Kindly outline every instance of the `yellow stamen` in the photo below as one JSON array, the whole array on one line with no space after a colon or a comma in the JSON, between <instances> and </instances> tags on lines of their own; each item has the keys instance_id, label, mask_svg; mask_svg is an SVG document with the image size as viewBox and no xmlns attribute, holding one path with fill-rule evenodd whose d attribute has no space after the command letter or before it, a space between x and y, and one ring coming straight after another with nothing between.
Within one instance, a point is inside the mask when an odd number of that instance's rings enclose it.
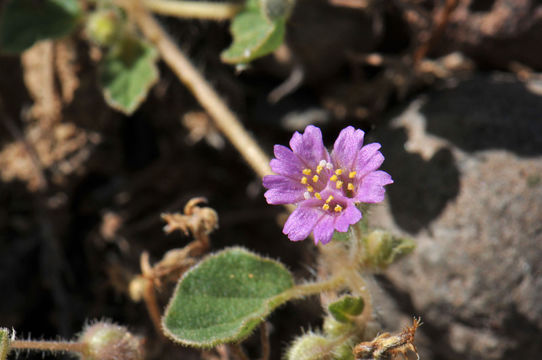
<instances>
[{"instance_id":1,"label":"yellow stamen","mask_svg":"<svg viewBox=\"0 0 542 360\"><path fill-rule=\"evenodd\" d=\"M337 169L335 172L336 175L342 175L343 171L342 169Z\"/></svg>"},{"instance_id":2,"label":"yellow stamen","mask_svg":"<svg viewBox=\"0 0 542 360\"><path fill-rule=\"evenodd\" d=\"M317 174L320 174L323 169L323 166L322 165L318 165L316 170Z\"/></svg>"},{"instance_id":3,"label":"yellow stamen","mask_svg":"<svg viewBox=\"0 0 542 360\"><path fill-rule=\"evenodd\" d=\"M306 168L306 170L305 168L302 172L303 174L308 176L309 175L312 173L311 169Z\"/></svg>"},{"instance_id":4,"label":"yellow stamen","mask_svg":"<svg viewBox=\"0 0 542 360\"><path fill-rule=\"evenodd\" d=\"M322 198L320 193L317 192L313 195L319 200L323 199Z\"/></svg>"},{"instance_id":5,"label":"yellow stamen","mask_svg":"<svg viewBox=\"0 0 542 360\"><path fill-rule=\"evenodd\" d=\"M355 188L353 184L352 183L348 183L347 188L348 190L353 191Z\"/></svg>"},{"instance_id":6,"label":"yellow stamen","mask_svg":"<svg viewBox=\"0 0 542 360\"><path fill-rule=\"evenodd\" d=\"M332 175L330 178L331 181L336 181L338 179L337 176L338 175Z\"/></svg>"},{"instance_id":7,"label":"yellow stamen","mask_svg":"<svg viewBox=\"0 0 542 360\"><path fill-rule=\"evenodd\" d=\"M314 190L314 188L312 186L308 185L307 188L308 193L309 192L313 192Z\"/></svg>"},{"instance_id":8,"label":"yellow stamen","mask_svg":"<svg viewBox=\"0 0 542 360\"><path fill-rule=\"evenodd\" d=\"M348 177L351 179L355 177L356 175L356 171L352 171L350 172Z\"/></svg>"},{"instance_id":9,"label":"yellow stamen","mask_svg":"<svg viewBox=\"0 0 542 360\"><path fill-rule=\"evenodd\" d=\"M318 182L319 178L319 177L318 175L314 175L312 178L312 180L314 183Z\"/></svg>"},{"instance_id":10,"label":"yellow stamen","mask_svg":"<svg viewBox=\"0 0 542 360\"><path fill-rule=\"evenodd\" d=\"M307 184L308 180L307 177L303 176L305 177L302 177L301 182L301 184Z\"/></svg>"},{"instance_id":11,"label":"yellow stamen","mask_svg":"<svg viewBox=\"0 0 542 360\"><path fill-rule=\"evenodd\" d=\"M326 201L326 203L332 202L331 201L335 198L331 195L330 194Z\"/></svg>"},{"instance_id":12,"label":"yellow stamen","mask_svg":"<svg viewBox=\"0 0 542 360\"><path fill-rule=\"evenodd\" d=\"M334 209L335 212L341 212L343 208L341 208L343 207L337 204Z\"/></svg>"},{"instance_id":13,"label":"yellow stamen","mask_svg":"<svg viewBox=\"0 0 542 360\"><path fill-rule=\"evenodd\" d=\"M323 204L322 209L327 211L328 209L329 211L330 206L326 203L327 204Z\"/></svg>"},{"instance_id":14,"label":"yellow stamen","mask_svg":"<svg viewBox=\"0 0 542 360\"><path fill-rule=\"evenodd\" d=\"M343 185L343 181L337 181L336 183L336 187L337 189L341 189L342 185Z\"/></svg>"}]
</instances>

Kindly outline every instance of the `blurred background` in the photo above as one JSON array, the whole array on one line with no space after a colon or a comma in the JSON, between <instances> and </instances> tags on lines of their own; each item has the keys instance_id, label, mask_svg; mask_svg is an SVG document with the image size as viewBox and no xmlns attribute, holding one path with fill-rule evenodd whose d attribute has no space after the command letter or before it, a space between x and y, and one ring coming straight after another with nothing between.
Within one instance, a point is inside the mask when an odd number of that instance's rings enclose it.
<instances>
[{"instance_id":1,"label":"blurred background","mask_svg":"<svg viewBox=\"0 0 542 360\"><path fill-rule=\"evenodd\" d=\"M313 123L321 128L329 146L343 127L350 125L366 130L369 141L381 142L385 169L394 179L384 203L371 207L369 223L414 238L417 251L372 280L378 319L386 330L398 330L418 315L424 320L416 341L422 360L482 359L539 359L542 353L542 77L542 3L532 0L298 0L287 26L285 43L274 53L256 61L242 72L220 61L219 53L231 43L227 22L184 20L163 17L158 19L240 118L262 148L271 156L272 144L287 144L293 132ZM128 284L139 271L139 255L146 249L154 263L169 249L183 247L191 238L178 233L164 234L160 213L180 211L191 197L204 196L219 215L219 229L211 235L212 250L238 244L285 262L298 277L310 276L316 253L310 241L292 243L280 232L284 209L265 204L261 182L168 67L160 63L160 79L139 109L128 117L108 107L99 88L96 63L101 51L83 39L82 30L69 38L39 42L20 56L0 55L0 314L0 326L16 329L22 337L72 338L89 319L109 318L147 337L148 359L200 358L199 352L174 345L155 335L144 305L130 300ZM279 359L289 341L309 327L318 328L321 310L315 298L281 307L271 318L272 359ZM247 341L250 358L258 358L258 338ZM166 287L159 295L161 305L166 302L171 289Z\"/></svg>"}]
</instances>

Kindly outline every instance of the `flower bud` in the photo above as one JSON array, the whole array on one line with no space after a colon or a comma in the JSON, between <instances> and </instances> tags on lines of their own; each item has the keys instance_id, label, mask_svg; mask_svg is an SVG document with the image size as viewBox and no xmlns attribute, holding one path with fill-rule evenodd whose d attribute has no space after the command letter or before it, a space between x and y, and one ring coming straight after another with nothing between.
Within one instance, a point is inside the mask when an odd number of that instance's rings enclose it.
<instances>
[{"instance_id":1,"label":"flower bud","mask_svg":"<svg viewBox=\"0 0 542 360\"><path fill-rule=\"evenodd\" d=\"M93 13L88 17L86 25L86 34L92 41L101 46L110 46L118 36L120 31L120 22L121 20L118 13L115 10L109 9L107 10L101 10Z\"/></svg>"},{"instance_id":2,"label":"flower bud","mask_svg":"<svg viewBox=\"0 0 542 360\"><path fill-rule=\"evenodd\" d=\"M352 350L352 346L353 345L348 342L346 342L337 347L333 352L333 359L336 360L354 360L354 355Z\"/></svg>"},{"instance_id":3,"label":"flower bud","mask_svg":"<svg viewBox=\"0 0 542 360\"><path fill-rule=\"evenodd\" d=\"M330 340L325 337L324 336L312 333L308 333L296 339L288 350L286 356L286 360L314 360L324 358L327 354L329 350L325 348L330 344Z\"/></svg>"},{"instance_id":4,"label":"flower bud","mask_svg":"<svg viewBox=\"0 0 542 360\"><path fill-rule=\"evenodd\" d=\"M324 333L332 337L337 337L342 335L350 331L354 327L353 323L348 323L340 322L331 316L327 316L324 320L323 327Z\"/></svg>"},{"instance_id":5,"label":"flower bud","mask_svg":"<svg viewBox=\"0 0 542 360\"><path fill-rule=\"evenodd\" d=\"M125 327L110 323L101 321L87 327L80 337L79 341L87 346L82 358L84 360L143 360L142 339L130 333Z\"/></svg>"},{"instance_id":6,"label":"flower bud","mask_svg":"<svg viewBox=\"0 0 542 360\"><path fill-rule=\"evenodd\" d=\"M365 247L365 252L363 262L369 266L384 269L396 260L401 257L408 254L414 250L415 246L414 242L411 239L395 237L388 232L380 230L375 230L363 239Z\"/></svg>"}]
</instances>

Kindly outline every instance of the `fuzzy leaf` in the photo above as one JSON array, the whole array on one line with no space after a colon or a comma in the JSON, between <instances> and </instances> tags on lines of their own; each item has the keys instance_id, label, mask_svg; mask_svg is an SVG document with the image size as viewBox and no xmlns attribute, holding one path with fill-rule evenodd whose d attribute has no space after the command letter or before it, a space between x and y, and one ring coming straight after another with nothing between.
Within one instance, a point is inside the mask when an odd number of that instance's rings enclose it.
<instances>
[{"instance_id":1,"label":"fuzzy leaf","mask_svg":"<svg viewBox=\"0 0 542 360\"><path fill-rule=\"evenodd\" d=\"M9 330L5 328L0 328L0 360L6 360L8 354L10 350L10 341Z\"/></svg>"},{"instance_id":2,"label":"fuzzy leaf","mask_svg":"<svg viewBox=\"0 0 542 360\"><path fill-rule=\"evenodd\" d=\"M289 15L289 11L285 10L276 11L276 6L268 9L265 7L269 1L248 0L246 8L236 16L232 22L230 28L233 38L233 42L229 48L222 52L221 58L225 63L236 64L245 64L255 59L271 53L282 44L284 37L286 25L286 20ZM284 0L288 5L290 0Z\"/></svg>"},{"instance_id":3,"label":"fuzzy leaf","mask_svg":"<svg viewBox=\"0 0 542 360\"><path fill-rule=\"evenodd\" d=\"M332 316L338 321L344 323L348 323L352 321L352 318L361 314L364 308L364 302L363 298L359 297L347 296L343 296L337 301L329 305L328 309Z\"/></svg>"},{"instance_id":4,"label":"fuzzy leaf","mask_svg":"<svg viewBox=\"0 0 542 360\"><path fill-rule=\"evenodd\" d=\"M270 312L285 300L276 296L294 286L292 275L283 265L276 261L259 256L241 248L230 248L209 256L185 274L179 282L162 320L164 332L173 340L186 345L198 347L211 347L222 343L239 341L247 337L252 331Z\"/></svg>"},{"instance_id":5,"label":"fuzzy leaf","mask_svg":"<svg viewBox=\"0 0 542 360\"><path fill-rule=\"evenodd\" d=\"M72 32L76 27L82 14L81 8L78 0L11 0L6 3L3 9L0 20L0 47L3 51L11 53L18 53L22 52L33 45L37 41L50 38L57 38L65 36Z\"/></svg>"},{"instance_id":6,"label":"fuzzy leaf","mask_svg":"<svg viewBox=\"0 0 542 360\"><path fill-rule=\"evenodd\" d=\"M100 69L100 79L106 101L109 105L115 109L123 112L128 115L132 114L145 99L151 87L155 84L158 79L158 71L156 63L158 57L157 52L152 46L141 40L131 37L126 37L113 46L109 51L103 60Z\"/></svg>"}]
</instances>

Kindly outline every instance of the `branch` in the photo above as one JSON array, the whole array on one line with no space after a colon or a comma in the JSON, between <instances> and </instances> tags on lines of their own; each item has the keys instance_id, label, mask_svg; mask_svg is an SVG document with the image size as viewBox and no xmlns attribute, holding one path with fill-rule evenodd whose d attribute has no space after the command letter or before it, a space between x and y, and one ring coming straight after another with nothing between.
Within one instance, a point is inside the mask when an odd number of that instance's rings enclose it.
<instances>
[{"instance_id":1,"label":"branch","mask_svg":"<svg viewBox=\"0 0 542 360\"><path fill-rule=\"evenodd\" d=\"M118 0L120 6L124 8L141 30L148 40L156 46L163 60L192 93L201 105L210 115L217 126L241 154L247 162L260 177L270 174L269 159L256 142L243 127L239 119L228 107L223 100L193 65L159 24L152 16L138 1L128 0Z\"/></svg>"},{"instance_id":2,"label":"branch","mask_svg":"<svg viewBox=\"0 0 542 360\"><path fill-rule=\"evenodd\" d=\"M205 2L165 0L143 0L144 7L157 14L184 18L193 18L215 20L225 20L233 17L244 7L240 4L232 3Z\"/></svg>"}]
</instances>

